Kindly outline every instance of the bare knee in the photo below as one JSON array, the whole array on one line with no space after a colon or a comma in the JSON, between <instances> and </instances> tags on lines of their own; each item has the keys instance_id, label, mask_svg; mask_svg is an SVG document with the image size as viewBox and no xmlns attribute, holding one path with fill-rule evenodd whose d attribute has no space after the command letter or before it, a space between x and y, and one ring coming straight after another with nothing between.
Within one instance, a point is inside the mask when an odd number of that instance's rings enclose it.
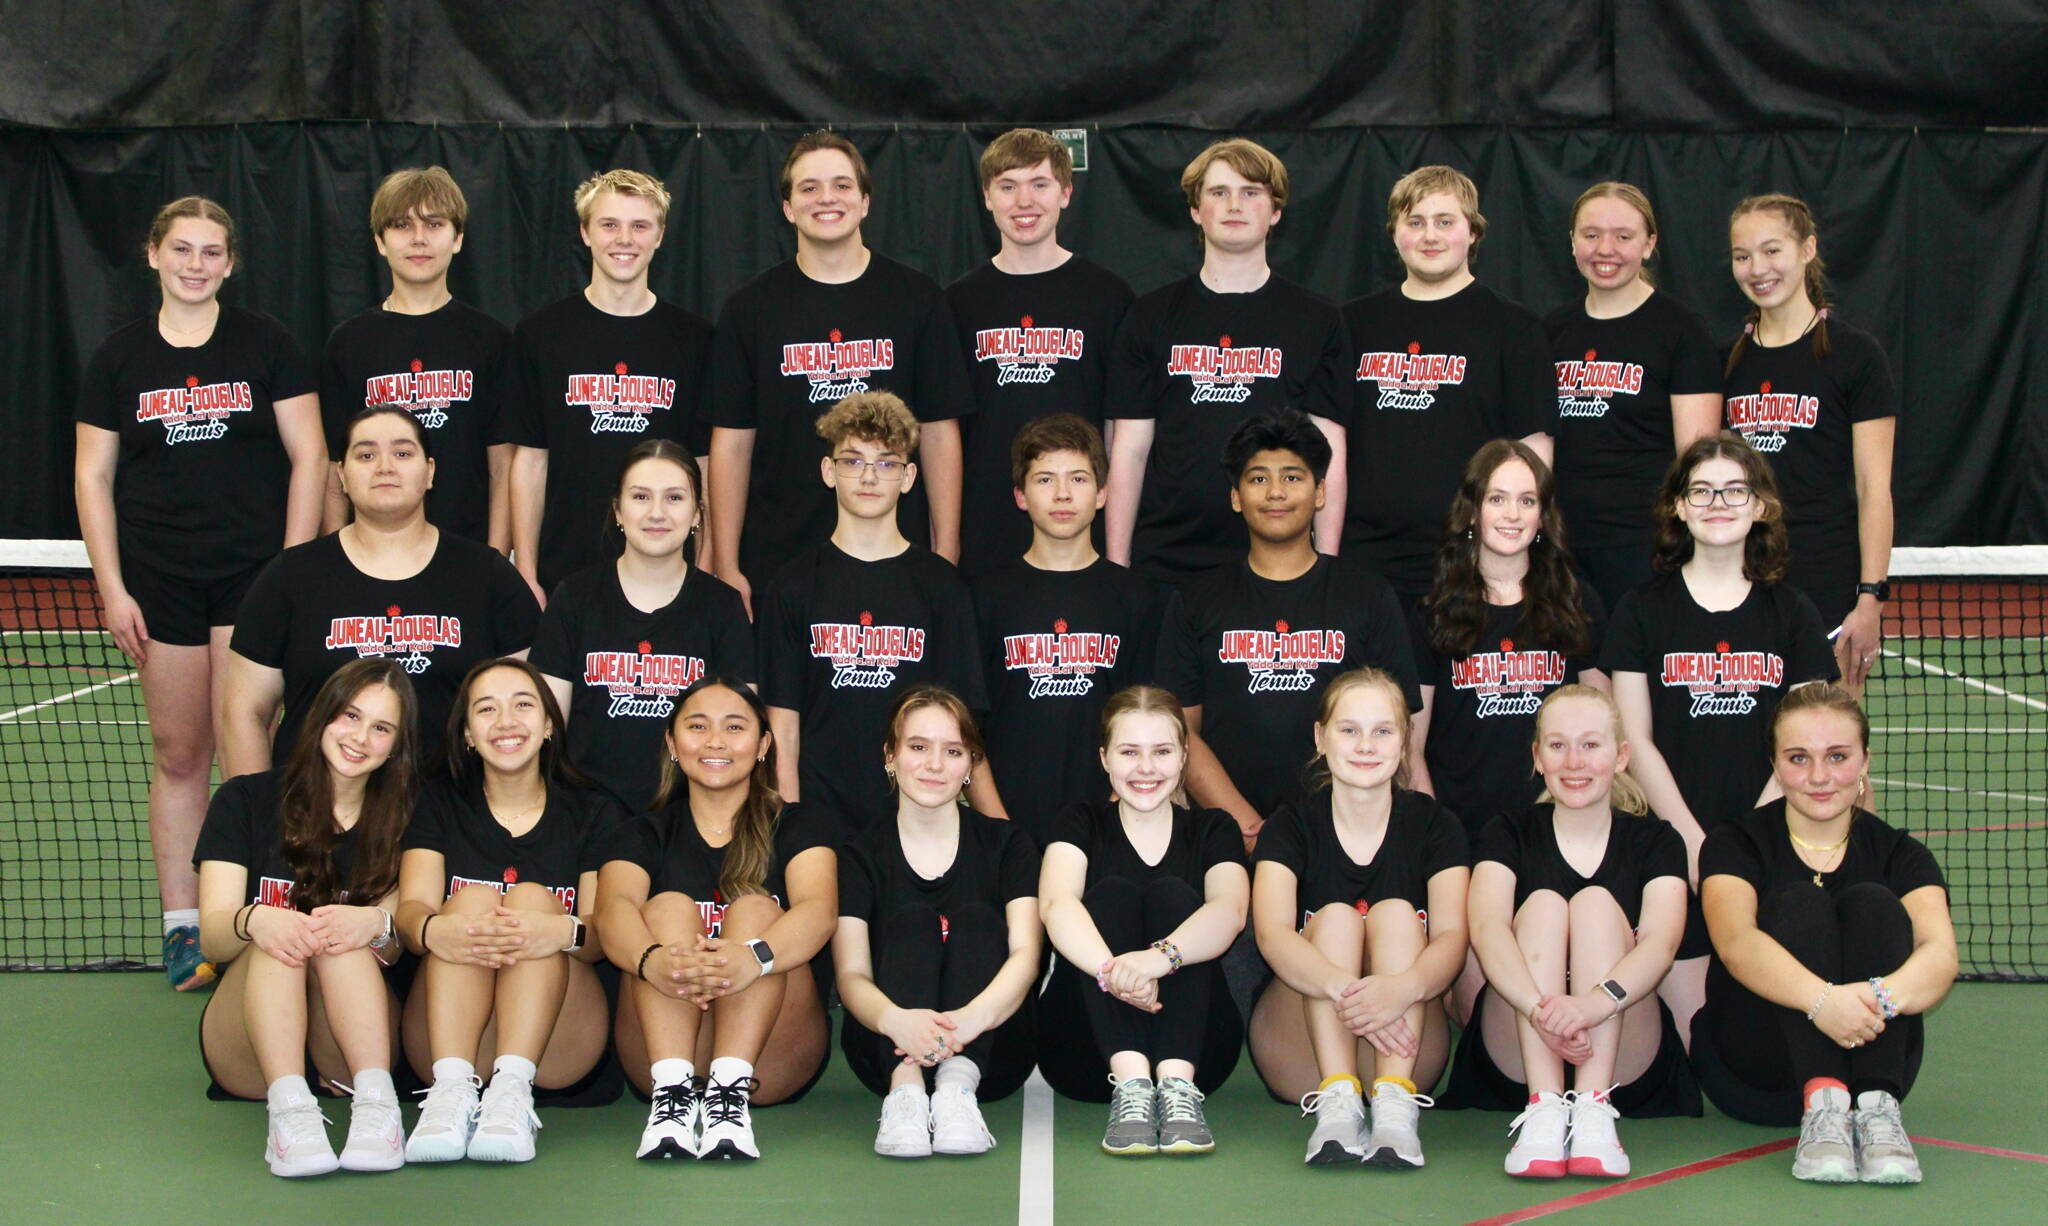
<instances>
[{"instance_id":1,"label":"bare knee","mask_svg":"<svg viewBox=\"0 0 2048 1226\"><path fill-rule=\"evenodd\" d=\"M560 899L552 890L536 882L527 881L512 885L503 895L503 905L511 909L561 915L565 910Z\"/></svg>"},{"instance_id":2,"label":"bare knee","mask_svg":"<svg viewBox=\"0 0 2048 1226\"><path fill-rule=\"evenodd\" d=\"M504 898L494 886L479 882L471 882L460 887L442 905L441 914L472 915L487 914L501 904Z\"/></svg>"},{"instance_id":3,"label":"bare knee","mask_svg":"<svg viewBox=\"0 0 2048 1226\"><path fill-rule=\"evenodd\" d=\"M151 726L152 760L156 774L167 781L178 783L207 782L210 777L215 749L210 726L203 721L171 727L169 720L157 720Z\"/></svg>"},{"instance_id":4,"label":"bare knee","mask_svg":"<svg viewBox=\"0 0 2048 1226\"><path fill-rule=\"evenodd\" d=\"M1627 929L1627 920L1618 902L1605 887L1591 886L1579 890L1567 905L1571 925L1575 930L1591 925L1611 928L1616 927Z\"/></svg>"},{"instance_id":5,"label":"bare knee","mask_svg":"<svg viewBox=\"0 0 2048 1226\"><path fill-rule=\"evenodd\" d=\"M782 917L784 910L772 897L764 894L750 894L735 900L727 906L723 919L721 931L729 938L757 935Z\"/></svg>"},{"instance_id":6,"label":"bare knee","mask_svg":"<svg viewBox=\"0 0 2048 1226\"><path fill-rule=\"evenodd\" d=\"M655 895L642 906L641 914L651 933L659 940L666 942L685 939L706 932L700 906L695 900L683 893L671 891Z\"/></svg>"}]
</instances>

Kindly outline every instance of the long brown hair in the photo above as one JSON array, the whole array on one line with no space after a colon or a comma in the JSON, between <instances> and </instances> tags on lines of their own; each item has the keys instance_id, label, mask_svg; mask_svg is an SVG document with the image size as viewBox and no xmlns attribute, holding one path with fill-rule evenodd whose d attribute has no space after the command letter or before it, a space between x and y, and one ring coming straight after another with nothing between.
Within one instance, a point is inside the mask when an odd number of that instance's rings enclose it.
<instances>
[{"instance_id":1,"label":"long brown hair","mask_svg":"<svg viewBox=\"0 0 2048 1226\"><path fill-rule=\"evenodd\" d=\"M1377 689L1387 698L1401 739L1402 753L1393 779L1394 785L1408 787L1410 772L1408 749L1412 733L1412 719L1407 700L1399 682L1390 673L1375 667L1364 667L1347 671L1332 679L1321 695L1317 726L1327 726L1333 718L1338 704L1344 696L1354 689L1367 688ZM1329 788L1333 780L1325 754L1315 753L1302 771L1306 791L1313 793Z\"/></svg>"},{"instance_id":2,"label":"long brown hair","mask_svg":"<svg viewBox=\"0 0 2048 1226\"><path fill-rule=\"evenodd\" d=\"M451 777L466 786L481 778L483 768L479 754L465 742L472 687L482 674L494 668L508 668L522 673L538 696L546 719L548 735L543 741L537 761L543 783L550 788L562 786L580 788L592 787L591 781L575 766L566 744L565 719L550 687L536 666L524 659L508 656L482 660L473 665L464 676L453 697L443 744Z\"/></svg>"},{"instance_id":3,"label":"long brown hair","mask_svg":"<svg viewBox=\"0 0 2048 1226\"><path fill-rule=\"evenodd\" d=\"M748 778L747 794L734 818L731 839L726 846L718 886L722 898L728 902L744 895L765 893L763 883L774 860L773 831L785 805L776 788L776 747L770 734L767 706L746 682L724 675L711 675L699 680L679 696L666 728L672 738L692 696L713 688L724 688L742 699L752 713L762 736L769 738L766 752L758 759ZM674 757L664 757L660 784L649 810L657 811L687 797L687 781Z\"/></svg>"},{"instance_id":4,"label":"long brown hair","mask_svg":"<svg viewBox=\"0 0 2048 1226\"><path fill-rule=\"evenodd\" d=\"M1560 687L1544 699L1539 709L1532 733L1532 748L1541 747L1543 719L1556 703L1566 700L1583 698L1598 701L1606 711L1617 752L1627 741L1621 714L1617 703L1607 691L1579 682ZM1612 780L1610 796L1611 807L1638 816L1649 814L1649 803L1639 784L1625 771L1617 771ZM1555 799L1546 788L1536 801L1540 804L1556 804Z\"/></svg>"},{"instance_id":5,"label":"long brown hair","mask_svg":"<svg viewBox=\"0 0 2048 1226\"><path fill-rule=\"evenodd\" d=\"M1485 580L1478 563L1482 548L1477 529L1481 507L1493 475L1503 464L1519 458L1535 474L1539 505L1539 530L1528 551L1529 570L1523 581L1523 609L1515 632L1566 656L1582 656L1591 649L1590 626L1577 576L1564 536L1564 523L1555 498L1553 473L1537 453L1519 440L1495 439L1481 446L1467 464L1451 504L1438 557L1435 582L1423 602L1430 644L1439 655L1459 657L1475 649L1490 617Z\"/></svg>"},{"instance_id":6,"label":"long brown hair","mask_svg":"<svg viewBox=\"0 0 2048 1226\"><path fill-rule=\"evenodd\" d=\"M650 459L665 460L679 465L683 469L699 522L688 526L683 555L685 562L695 564L698 531L706 510L700 470L696 459L682 443L666 438L649 438L636 443L626 454L619 467L613 485L613 492L600 532L600 556L614 557L623 553L626 544L618 516L627 476L638 463Z\"/></svg>"},{"instance_id":7,"label":"long brown hair","mask_svg":"<svg viewBox=\"0 0 2048 1226\"><path fill-rule=\"evenodd\" d=\"M1749 197L1740 202L1730 215L1729 226L1749 213L1767 211L1779 214L1800 244L1817 237L1817 227L1811 207L1797 197L1775 193ZM1818 361L1826 358L1831 350L1827 320L1832 306L1822 260L1817 251L1804 269L1804 289L1811 305L1817 312L1811 342L1813 357ZM1761 308L1753 306L1745 318L1744 328L1731 347L1724 369L1724 378L1734 373L1761 320Z\"/></svg>"},{"instance_id":8,"label":"long brown hair","mask_svg":"<svg viewBox=\"0 0 2048 1226\"><path fill-rule=\"evenodd\" d=\"M418 705L414 687L402 667L392 659L360 659L344 665L328 678L307 708L278 786L278 825L283 857L294 875L292 905L304 912L347 898L366 906L396 888L402 836L410 819L417 787ZM365 690L377 684L390 688L401 705L399 724L390 755L369 777L354 834L353 868L348 883L339 881L332 855L343 834L334 822L334 790L330 770L321 748L322 734Z\"/></svg>"},{"instance_id":9,"label":"long brown hair","mask_svg":"<svg viewBox=\"0 0 2048 1226\"><path fill-rule=\"evenodd\" d=\"M1783 501L1769 462L1738 433L1726 430L1696 439L1669 466L1652 508L1655 530L1651 565L1660 573L1674 573L1693 556L1695 542L1677 510L1695 469L1708 460L1725 457L1738 463L1761 508L1746 537L1743 575L1753 583L1772 585L1784 579L1789 559L1789 546L1784 521Z\"/></svg>"}]
</instances>

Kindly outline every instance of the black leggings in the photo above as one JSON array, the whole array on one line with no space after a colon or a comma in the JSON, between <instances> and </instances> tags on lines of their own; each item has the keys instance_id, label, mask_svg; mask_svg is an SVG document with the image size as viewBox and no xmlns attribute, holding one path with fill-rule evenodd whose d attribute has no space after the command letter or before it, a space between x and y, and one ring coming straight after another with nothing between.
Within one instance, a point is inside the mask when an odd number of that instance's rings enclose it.
<instances>
[{"instance_id":1,"label":"black leggings","mask_svg":"<svg viewBox=\"0 0 2048 1226\"><path fill-rule=\"evenodd\" d=\"M1062 958L1057 964L1043 1002L1048 1031L1066 1041L1046 1043L1039 1064L1047 1082L1065 1096L1085 1101L1108 1101L1109 1057L1120 1051L1138 1051L1154 1062L1179 1059L1195 1064L1197 1085L1205 1094L1223 1083L1235 1066L1244 1040L1242 1022L1221 985L1216 961L1193 963L1159 981L1159 1013L1146 1013L1098 989L1092 973L1084 973ZM1123 877L1103 877L1081 899L1108 948L1119 953L1142 949L1173 931L1203 904L1197 889L1179 878L1160 875L1140 886ZM1083 1024L1095 1043L1077 1042Z\"/></svg>"},{"instance_id":2,"label":"black leggings","mask_svg":"<svg viewBox=\"0 0 2048 1226\"><path fill-rule=\"evenodd\" d=\"M1916 1078L1924 1050L1924 1020L1918 1015L1896 1017L1875 1039L1856 1049L1843 1049L1805 1018L1804 1011L1776 1005L1742 987L1716 965L1705 1006L1694 1024L1694 1055L1703 1089L1724 1113L1746 1122L1786 1127L1799 1121L1803 1084L1820 1076L1846 1082L1852 1095L1880 1089L1902 1099ZM1883 886L1869 881L1850 885L1833 896L1808 880L1774 886L1758 903L1758 926L1810 970L1832 984L1851 985L1896 972L1913 951L1912 923L1899 899Z\"/></svg>"},{"instance_id":3,"label":"black leggings","mask_svg":"<svg viewBox=\"0 0 2048 1226\"><path fill-rule=\"evenodd\" d=\"M870 927L869 939L875 985L898 1007L948 1011L962 1007L987 988L1008 957L1008 928L1003 912L983 902L948 909L944 917L922 902L897 907ZM1003 1024L976 1037L962 1052L982 1070L978 1099L991 1102L1014 1093L1028 1077L1035 1060L1035 1003L1028 992L1022 1007ZM872 1092L886 1096L893 1071L901 1062L893 1040L862 1027L850 1010L845 1013L841 1044L850 1067Z\"/></svg>"}]
</instances>

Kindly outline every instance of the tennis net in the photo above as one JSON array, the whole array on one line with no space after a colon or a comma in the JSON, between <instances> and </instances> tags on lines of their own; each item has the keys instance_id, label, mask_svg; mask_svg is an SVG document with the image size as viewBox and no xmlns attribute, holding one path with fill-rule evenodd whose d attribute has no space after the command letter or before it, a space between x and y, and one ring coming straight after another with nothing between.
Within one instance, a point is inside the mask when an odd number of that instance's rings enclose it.
<instances>
[{"instance_id":1,"label":"tennis net","mask_svg":"<svg viewBox=\"0 0 2048 1226\"><path fill-rule=\"evenodd\" d=\"M1885 609L1885 653L1868 689L1878 810L1932 847L1947 873L1965 975L1990 979L2048 980L2048 613L2048 546L1896 550L1892 599ZM144 967L158 961L158 905L147 827L150 739L135 669L104 632L83 548L73 541L0 541L0 966L9 969L104 969Z\"/></svg>"}]
</instances>

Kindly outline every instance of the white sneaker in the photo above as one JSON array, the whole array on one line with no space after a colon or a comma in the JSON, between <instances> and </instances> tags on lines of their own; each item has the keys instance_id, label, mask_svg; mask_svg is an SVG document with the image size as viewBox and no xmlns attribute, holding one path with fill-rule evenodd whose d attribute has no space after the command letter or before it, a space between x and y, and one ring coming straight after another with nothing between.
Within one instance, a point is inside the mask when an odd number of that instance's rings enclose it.
<instances>
[{"instance_id":1,"label":"white sneaker","mask_svg":"<svg viewBox=\"0 0 2048 1226\"><path fill-rule=\"evenodd\" d=\"M405 1146L404 1155L408 1163L437 1163L459 1160L464 1157L473 1125L482 1080L473 1075L466 1078L439 1080L423 1092L419 1118Z\"/></svg>"},{"instance_id":2,"label":"white sneaker","mask_svg":"<svg viewBox=\"0 0 2048 1226\"><path fill-rule=\"evenodd\" d=\"M995 1147L996 1141L986 1125L974 1093L959 1084L936 1087L929 1098L933 1153L953 1155L972 1155L984 1153Z\"/></svg>"},{"instance_id":3,"label":"white sneaker","mask_svg":"<svg viewBox=\"0 0 2048 1226\"><path fill-rule=\"evenodd\" d=\"M1798 1180L1835 1183L1857 1182L1858 1175L1851 1124L1849 1096L1845 1088L1827 1087L1815 1092L1813 1102L1803 1113L1793 1168L1793 1176Z\"/></svg>"},{"instance_id":4,"label":"white sneaker","mask_svg":"<svg viewBox=\"0 0 2048 1226\"><path fill-rule=\"evenodd\" d=\"M1862 1182L1884 1184L1918 1184L1922 1178L1921 1169L1902 1121L1900 1103L1886 1091L1870 1090L1858 1095L1852 1119L1857 1159L1858 1178Z\"/></svg>"},{"instance_id":5,"label":"white sneaker","mask_svg":"<svg viewBox=\"0 0 2048 1226\"><path fill-rule=\"evenodd\" d=\"M759 1153L751 1126L750 1111L750 1095L759 1086L756 1079L748 1077L726 1084L711 1079L702 1098L702 1131L697 1153L699 1159L758 1159Z\"/></svg>"},{"instance_id":6,"label":"white sneaker","mask_svg":"<svg viewBox=\"0 0 2048 1226\"><path fill-rule=\"evenodd\" d=\"M1401 1169L1421 1168L1425 1163L1419 1139L1419 1108L1435 1106L1433 1098L1408 1092L1392 1082L1382 1081L1375 1084L1370 1103L1372 1126L1366 1146L1366 1163L1374 1166Z\"/></svg>"},{"instance_id":7,"label":"white sneaker","mask_svg":"<svg viewBox=\"0 0 2048 1226\"><path fill-rule=\"evenodd\" d=\"M1575 1092L1567 1096L1571 1102L1568 1173L1572 1175L1611 1178L1629 1175L1631 1168L1630 1160L1618 1139L1616 1128L1619 1112L1608 1100L1611 1090L1604 1092Z\"/></svg>"},{"instance_id":8,"label":"white sneaker","mask_svg":"<svg viewBox=\"0 0 2048 1226\"><path fill-rule=\"evenodd\" d=\"M667 1159L696 1158L699 1152L698 1134L703 1112L703 1099L693 1077L677 1084L653 1087L648 1118L635 1157L643 1159Z\"/></svg>"},{"instance_id":9,"label":"white sneaker","mask_svg":"<svg viewBox=\"0 0 2048 1226\"><path fill-rule=\"evenodd\" d=\"M475 1161L528 1162L536 1156L535 1131L542 1126L533 1109L533 1086L529 1080L503 1072L496 1072L482 1094L476 1110L476 1125L467 1145L467 1157Z\"/></svg>"},{"instance_id":10,"label":"white sneaker","mask_svg":"<svg viewBox=\"0 0 2048 1226\"><path fill-rule=\"evenodd\" d=\"M1520 1132L1505 1161L1505 1170L1510 1176L1537 1178L1560 1178L1568 1172L1567 1141L1570 1117L1570 1102L1561 1094L1547 1091L1539 1094L1510 1125L1510 1133Z\"/></svg>"},{"instance_id":11,"label":"white sneaker","mask_svg":"<svg viewBox=\"0 0 2048 1226\"><path fill-rule=\"evenodd\" d=\"M326 1132L326 1121L316 1100L310 1099L294 1107L269 1107L266 1158L272 1174L283 1177L299 1177L330 1173L341 1165Z\"/></svg>"},{"instance_id":12,"label":"white sneaker","mask_svg":"<svg viewBox=\"0 0 2048 1226\"><path fill-rule=\"evenodd\" d=\"M1354 1082L1347 1080L1304 1096L1300 1103L1304 1115L1312 1115L1316 1121L1307 1146L1304 1162L1313 1166L1355 1163L1364 1160L1366 1134L1364 1105Z\"/></svg>"},{"instance_id":13,"label":"white sneaker","mask_svg":"<svg viewBox=\"0 0 2048 1226\"><path fill-rule=\"evenodd\" d=\"M395 1093L379 1096L351 1091L350 1121L347 1139L339 1157L340 1168L361 1172L377 1172L395 1170L404 1165L404 1136L401 1106Z\"/></svg>"},{"instance_id":14,"label":"white sneaker","mask_svg":"<svg viewBox=\"0 0 2048 1226\"><path fill-rule=\"evenodd\" d=\"M921 1086L911 1085L893 1088L884 1099L874 1150L882 1156L905 1158L929 1157L933 1152L929 1101Z\"/></svg>"}]
</instances>

